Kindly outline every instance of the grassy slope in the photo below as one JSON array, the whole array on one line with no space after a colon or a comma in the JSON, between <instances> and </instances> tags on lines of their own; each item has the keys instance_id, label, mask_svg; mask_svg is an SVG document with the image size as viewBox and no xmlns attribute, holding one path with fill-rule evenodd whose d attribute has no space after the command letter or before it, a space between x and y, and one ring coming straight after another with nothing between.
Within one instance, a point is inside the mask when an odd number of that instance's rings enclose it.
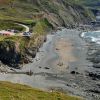
<instances>
[{"instance_id":1,"label":"grassy slope","mask_svg":"<svg viewBox=\"0 0 100 100\"><path fill-rule=\"evenodd\" d=\"M50 17L56 18L53 20L57 20L56 23L60 21L61 23L62 19L61 21L62 18L67 24L68 21L68 24L72 24L72 23L74 24L76 18L77 22L79 21L79 18L83 17L85 12L86 13L84 8L81 8L84 10L80 11L82 10L78 10L77 5L75 5L74 4L76 4L75 3L79 5L80 4L80 0L79 1L79 3L78 0L63 0L65 1L59 0L54 0L56 1L52 0L14 0L13 6L12 8L10 3L9 5L9 3L4 5L5 4L0 5L0 19L2 19L7 18L5 19L19 20L23 22L26 21L31 21L36 20L33 17L33 15L34 13L44 11L42 12L48 13L46 12L52 13L55 15ZM74 7L74 13L71 8L71 7L73 8L73 4L75 9ZM84 19L80 19L81 22ZM93 16L89 17L92 18L92 17ZM37 3L35 2L38 1ZM76 12L76 16L75 14ZM78 21L77 19L78 17ZM31 2L28 2L29 1ZM64 13L61 13L62 12Z\"/></svg>"},{"instance_id":2,"label":"grassy slope","mask_svg":"<svg viewBox=\"0 0 100 100\"><path fill-rule=\"evenodd\" d=\"M0 21L0 30L12 29L19 30L19 32L24 31L24 27L18 25L11 21L1 20Z\"/></svg>"},{"instance_id":3,"label":"grassy slope","mask_svg":"<svg viewBox=\"0 0 100 100\"><path fill-rule=\"evenodd\" d=\"M30 87L24 85L14 84L7 82L0 82L0 100L81 100L79 98L66 95L62 93L56 92L50 93L48 92L44 92L40 90L34 89Z\"/></svg>"}]
</instances>

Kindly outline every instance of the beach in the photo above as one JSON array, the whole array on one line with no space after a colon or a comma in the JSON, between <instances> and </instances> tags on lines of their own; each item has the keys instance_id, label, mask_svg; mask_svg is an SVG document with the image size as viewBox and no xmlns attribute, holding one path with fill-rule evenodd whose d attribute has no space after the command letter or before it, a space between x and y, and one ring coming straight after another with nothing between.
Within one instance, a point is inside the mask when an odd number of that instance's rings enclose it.
<instances>
[{"instance_id":1,"label":"beach","mask_svg":"<svg viewBox=\"0 0 100 100\"><path fill-rule=\"evenodd\" d=\"M39 51L36 56L33 60L33 63L28 64L23 66L23 68L21 69L16 69L17 73L18 72L24 71L23 72L32 70L31 71L33 72L33 75L31 76L23 74L0 74L0 80L3 81L8 81L16 83L19 83L31 86L37 88L49 91L51 89L57 90L59 91L63 91L67 93L69 93L73 95L80 96L86 99L87 100L98 100L100 99L100 95L98 93L94 93L89 90L95 89L99 87L100 86L96 84L100 84L99 80L92 80L91 77L88 76L88 71L91 71L91 68L92 64L91 62L87 60L88 44L85 40L80 37L80 35L82 32L75 29L67 29L63 28L65 29L59 30L54 34L53 35L49 34L47 37L47 40L39 50Z\"/></svg>"},{"instance_id":2,"label":"beach","mask_svg":"<svg viewBox=\"0 0 100 100\"><path fill-rule=\"evenodd\" d=\"M74 49L72 45L74 45L70 42L71 41L64 38L60 38L62 39L57 40L55 44L57 55L58 53L59 59L55 62L55 66L57 66L60 71L64 71L69 67L69 63L71 62L75 62L77 59L73 54L73 49Z\"/></svg>"}]
</instances>

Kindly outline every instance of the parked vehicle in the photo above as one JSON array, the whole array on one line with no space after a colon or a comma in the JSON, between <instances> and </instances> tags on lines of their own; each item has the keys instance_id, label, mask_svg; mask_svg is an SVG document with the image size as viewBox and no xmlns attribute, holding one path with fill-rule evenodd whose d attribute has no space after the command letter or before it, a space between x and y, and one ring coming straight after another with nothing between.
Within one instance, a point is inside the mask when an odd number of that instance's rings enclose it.
<instances>
[{"instance_id":1,"label":"parked vehicle","mask_svg":"<svg viewBox=\"0 0 100 100\"><path fill-rule=\"evenodd\" d=\"M23 36L31 36L31 33L29 32L25 32L24 31Z\"/></svg>"}]
</instances>

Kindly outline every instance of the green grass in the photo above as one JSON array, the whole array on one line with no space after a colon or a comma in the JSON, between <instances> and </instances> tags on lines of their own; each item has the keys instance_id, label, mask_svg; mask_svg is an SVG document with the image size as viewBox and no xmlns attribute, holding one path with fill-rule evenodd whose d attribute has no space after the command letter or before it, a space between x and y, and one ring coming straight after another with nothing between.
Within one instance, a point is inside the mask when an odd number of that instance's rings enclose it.
<instances>
[{"instance_id":1,"label":"green grass","mask_svg":"<svg viewBox=\"0 0 100 100\"><path fill-rule=\"evenodd\" d=\"M82 100L76 97L63 94L64 93L57 92L49 93L51 92L46 92L36 89L34 89L25 85L13 84L9 82L0 82L0 100Z\"/></svg>"},{"instance_id":2,"label":"green grass","mask_svg":"<svg viewBox=\"0 0 100 100\"><path fill-rule=\"evenodd\" d=\"M1 30L14 29L20 31L20 32L24 30L25 29L21 26L16 24L12 21L2 20L0 20L0 30Z\"/></svg>"},{"instance_id":3,"label":"green grass","mask_svg":"<svg viewBox=\"0 0 100 100\"><path fill-rule=\"evenodd\" d=\"M41 35L45 34L48 30L52 28L52 26L48 21L47 19L43 19L39 21L38 21L34 27L33 28L33 32Z\"/></svg>"}]
</instances>

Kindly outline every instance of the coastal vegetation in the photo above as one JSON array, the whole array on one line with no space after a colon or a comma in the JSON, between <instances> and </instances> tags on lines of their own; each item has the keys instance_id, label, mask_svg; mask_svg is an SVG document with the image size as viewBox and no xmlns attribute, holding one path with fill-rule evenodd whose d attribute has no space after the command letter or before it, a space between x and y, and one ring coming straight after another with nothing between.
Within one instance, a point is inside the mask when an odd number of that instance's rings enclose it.
<instances>
[{"instance_id":1,"label":"coastal vegetation","mask_svg":"<svg viewBox=\"0 0 100 100\"><path fill-rule=\"evenodd\" d=\"M57 91L50 92L46 92L36 89L31 88L31 87L24 85L15 84L8 82L0 82L0 100L80 100L82 99L77 97L71 96L70 97L67 93L66 96L64 93L56 92Z\"/></svg>"},{"instance_id":2,"label":"coastal vegetation","mask_svg":"<svg viewBox=\"0 0 100 100\"><path fill-rule=\"evenodd\" d=\"M18 25L12 21L2 20L0 20L0 30L4 30L11 29L17 30L21 32L25 30L24 29L22 26Z\"/></svg>"}]
</instances>

